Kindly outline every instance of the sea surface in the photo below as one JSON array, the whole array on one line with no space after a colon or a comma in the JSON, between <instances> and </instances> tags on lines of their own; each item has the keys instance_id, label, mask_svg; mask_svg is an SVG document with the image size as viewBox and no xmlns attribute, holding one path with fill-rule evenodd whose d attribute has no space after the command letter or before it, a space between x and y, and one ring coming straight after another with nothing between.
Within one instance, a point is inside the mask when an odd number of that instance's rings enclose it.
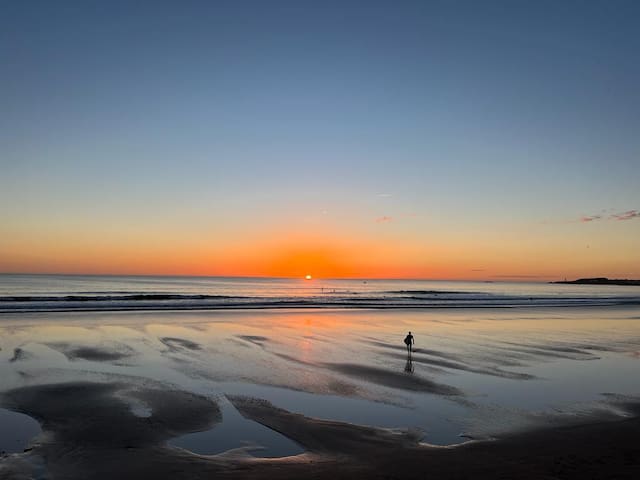
<instances>
[{"instance_id":1,"label":"sea surface","mask_svg":"<svg viewBox=\"0 0 640 480\"><path fill-rule=\"evenodd\" d=\"M171 310L194 309L335 307L366 308L486 307L640 305L640 286L571 285L561 284L513 282L470 282L466 281L303 279L218 277L122 276L38 275L6 275L0 275L0 312L30 311Z\"/></svg>"}]
</instances>

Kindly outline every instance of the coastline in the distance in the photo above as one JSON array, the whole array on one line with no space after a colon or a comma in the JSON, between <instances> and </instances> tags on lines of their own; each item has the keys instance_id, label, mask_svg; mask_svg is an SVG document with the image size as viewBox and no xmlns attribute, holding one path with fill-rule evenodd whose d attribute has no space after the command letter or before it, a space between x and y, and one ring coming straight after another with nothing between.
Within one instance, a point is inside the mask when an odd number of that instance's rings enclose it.
<instances>
[{"instance_id":1,"label":"coastline in the distance","mask_svg":"<svg viewBox=\"0 0 640 480\"><path fill-rule=\"evenodd\" d=\"M640 280L628 279L611 279L604 277L595 277L593 278L582 278L575 280L568 281L566 280L562 281L548 282L554 284L567 284L590 285L613 285L636 286L640 286Z\"/></svg>"}]
</instances>

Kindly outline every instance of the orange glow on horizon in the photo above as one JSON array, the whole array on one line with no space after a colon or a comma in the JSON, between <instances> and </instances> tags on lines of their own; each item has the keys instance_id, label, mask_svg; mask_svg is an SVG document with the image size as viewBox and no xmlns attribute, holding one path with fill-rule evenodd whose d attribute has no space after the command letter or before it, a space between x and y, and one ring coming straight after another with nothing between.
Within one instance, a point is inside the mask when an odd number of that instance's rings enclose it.
<instances>
[{"instance_id":1,"label":"orange glow on horizon","mask_svg":"<svg viewBox=\"0 0 640 480\"><path fill-rule=\"evenodd\" d=\"M450 236L433 234L425 237L373 233L326 226L314 229L305 226L304 232L282 228L272 228L270 232L255 227L219 235L189 235L187 231L166 232L142 231L129 234L115 234L111 237L88 231L81 235L70 231L52 231L42 235L25 234L0 238L0 272L137 275L241 276L304 278L376 278L488 280L532 280L539 281L596 276L631 278L637 267L629 263L625 246L605 249L595 258L593 249L576 250L571 242L542 244L534 238L506 238L490 235L476 235L471 242L468 236Z\"/></svg>"}]
</instances>

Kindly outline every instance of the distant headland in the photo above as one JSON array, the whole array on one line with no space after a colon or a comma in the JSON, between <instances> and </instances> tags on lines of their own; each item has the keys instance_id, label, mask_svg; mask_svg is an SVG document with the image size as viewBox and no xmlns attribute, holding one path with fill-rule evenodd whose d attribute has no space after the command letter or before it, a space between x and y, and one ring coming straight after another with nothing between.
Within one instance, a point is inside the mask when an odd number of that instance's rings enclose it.
<instances>
[{"instance_id":1,"label":"distant headland","mask_svg":"<svg viewBox=\"0 0 640 480\"><path fill-rule=\"evenodd\" d=\"M640 286L640 280L626 279L611 279L604 277L597 277L593 278L583 278L575 280L569 281L566 280L562 281L549 282L555 284L573 284L596 285L623 285Z\"/></svg>"}]
</instances>

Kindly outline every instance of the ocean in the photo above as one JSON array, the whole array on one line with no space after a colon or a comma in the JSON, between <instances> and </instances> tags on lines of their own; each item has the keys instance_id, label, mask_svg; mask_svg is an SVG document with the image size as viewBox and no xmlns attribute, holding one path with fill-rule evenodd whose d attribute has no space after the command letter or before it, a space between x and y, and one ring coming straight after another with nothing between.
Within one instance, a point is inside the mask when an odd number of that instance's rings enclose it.
<instances>
[{"instance_id":1,"label":"ocean","mask_svg":"<svg viewBox=\"0 0 640 480\"><path fill-rule=\"evenodd\" d=\"M383 308L546 307L640 305L640 286L575 285L526 282L482 282L460 281L336 279L301 279L238 277L123 276L93 275L46 275L2 274L0 278L0 312L15 312L145 310L231 309L246 308L310 308L333 307L360 308Z\"/></svg>"}]
</instances>

